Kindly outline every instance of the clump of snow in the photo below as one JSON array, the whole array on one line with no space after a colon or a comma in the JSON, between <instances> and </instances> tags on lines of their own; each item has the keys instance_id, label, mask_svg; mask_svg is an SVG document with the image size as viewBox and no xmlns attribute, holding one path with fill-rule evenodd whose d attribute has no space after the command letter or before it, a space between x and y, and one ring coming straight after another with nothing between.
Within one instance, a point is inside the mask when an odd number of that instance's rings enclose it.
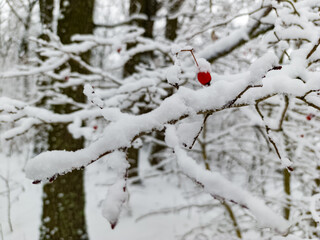
<instances>
[{"instance_id":1,"label":"clump of snow","mask_svg":"<svg viewBox=\"0 0 320 240\"><path fill-rule=\"evenodd\" d=\"M97 105L99 108L103 108L104 107L104 103L101 99L95 92L93 88L90 84L85 84L83 92L93 104Z\"/></svg>"},{"instance_id":2,"label":"clump of snow","mask_svg":"<svg viewBox=\"0 0 320 240\"><path fill-rule=\"evenodd\" d=\"M143 142L142 142L141 138L139 138L135 140L132 144L133 147L137 149L143 146Z\"/></svg>"},{"instance_id":3,"label":"clump of snow","mask_svg":"<svg viewBox=\"0 0 320 240\"><path fill-rule=\"evenodd\" d=\"M169 84L175 86L179 85L179 79L181 74L181 70L180 66L176 65L174 65L170 67L167 71L166 77Z\"/></svg>"},{"instance_id":4,"label":"clump of snow","mask_svg":"<svg viewBox=\"0 0 320 240\"><path fill-rule=\"evenodd\" d=\"M83 136L87 139L89 139L92 137L93 129L94 128L82 127L82 121L80 118L76 117L72 123L68 125L68 131L72 134L73 138L78 139Z\"/></svg>"},{"instance_id":5,"label":"clump of snow","mask_svg":"<svg viewBox=\"0 0 320 240\"><path fill-rule=\"evenodd\" d=\"M292 163L293 165L292 161L291 161L287 158L286 157L282 157L281 159L281 163L283 168L287 168L292 167Z\"/></svg>"},{"instance_id":6,"label":"clump of snow","mask_svg":"<svg viewBox=\"0 0 320 240\"><path fill-rule=\"evenodd\" d=\"M109 167L117 173L117 177L115 183L109 187L107 195L102 205L102 215L108 220L110 224L112 229L116 226L120 215L123 204L127 201L128 197L128 193L126 189L126 172L130 165L126 159L126 152L117 151L108 156L109 161L108 162Z\"/></svg>"},{"instance_id":7,"label":"clump of snow","mask_svg":"<svg viewBox=\"0 0 320 240\"><path fill-rule=\"evenodd\" d=\"M179 145L179 140L176 134L176 131L175 126L171 125L167 125L166 127L165 136L165 142L169 147L173 148L178 145Z\"/></svg>"},{"instance_id":8,"label":"clump of snow","mask_svg":"<svg viewBox=\"0 0 320 240\"><path fill-rule=\"evenodd\" d=\"M128 195L127 191L125 191L126 185L126 183L124 179L119 179L116 183L111 186L108 190L107 196L103 202L102 207L102 215L110 222L112 230L115 227L118 221L121 210L124 203L127 199Z\"/></svg>"},{"instance_id":9,"label":"clump of snow","mask_svg":"<svg viewBox=\"0 0 320 240\"><path fill-rule=\"evenodd\" d=\"M199 119L192 122L184 122L180 124L179 125L177 129L177 134L179 137L181 143L186 147L190 147L192 144L196 136L199 132L202 126L203 121L202 121Z\"/></svg>"},{"instance_id":10,"label":"clump of snow","mask_svg":"<svg viewBox=\"0 0 320 240\"><path fill-rule=\"evenodd\" d=\"M250 79L252 83L257 84L261 84L262 82L262 78L264 78L267 72L272 69L273 66L277 64L278 60L277 56L273 53L271 52L269 52L265 54L260 58L258 59L249 67L250 75Z\"/></svg>"},{"instance_id":11,"label":"clump of snow","mask_svg":"<svg viewBox=\"0 0 320 240\"><path fill-rule=\"evenodd\" d=\"M120 116L124 116L127 114L120 112L122 111L118 108L105 108L101 110L102 112L102 116L108 121L113 121L111 122L119 120L122 117Z\"/></svg>"},{"instance_id":12,"label":"clump of snow","mask_svg":"<svg viewBox=\"0 0 320 240\"><path fill-rule=\"evenodd\" d=\"M289 48L289 44L285 41L280 41L278 44L279 49L282 51L283 51Z\"/></svg>"},{"instance_id":13,"label":"clump of snow","mask_svg":"<svg viewBox=\"0 0 320 240\"><path fill-rule=\"evenodd\" d=\"M115 151L108 156L108 167L115 171L119 176L120 177L124 176L126 172L126 169L130 167L130 166L127 160L126 159L126 153L119 151Z\"/></svg>"},{"instance_id":14,"label":"clump of snow","mask_svg":"<svg viewBox=\"0 0 320 240\"><path fill-rule=\"evenodd\" d=\"M197 61L199 66L198 68L199 72L209 72L210 74L211 70L211 66L209 62L205 59L204 58L201 58L197 59Z\"/></svg>"}]
</instances>

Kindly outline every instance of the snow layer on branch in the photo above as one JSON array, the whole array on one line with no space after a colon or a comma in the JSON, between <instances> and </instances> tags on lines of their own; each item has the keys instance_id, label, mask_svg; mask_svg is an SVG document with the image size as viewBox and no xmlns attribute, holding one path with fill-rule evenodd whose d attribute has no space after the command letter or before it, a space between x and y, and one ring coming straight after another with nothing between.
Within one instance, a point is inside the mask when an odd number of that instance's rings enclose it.
<instances>
[{"instance_id":1,"label":"snow layer on branch","mask_svg":"<svg viewBox=\"0 0 320 240\"><path fill-rule=\"evenodd\" d=\"M261 84L263 78L269 69L270 71L274 65L278 62L278 58L277 57L274 53L270 52L269 52L265 54L260 58L258 59L249 67L251 82L255 84Z\"/></svg>"},{"instance_id":2,"label":"snow layer on branch","mask_svg":"<svg viewBox=\"0 0 320 240\"><path fill-rule=\"evenodd\" d=\"M226 179L219 173L215 172L211 172L200 167L193 159L188 156L184 150L179 147L179 144L174 148L177 158L178 164L183 173L193 180L198 183L203 187L205 191L214 197L223 201L226 200L234 202L246 208L248 208L262 226L269 227L273 228L280 232L285 233L290 225L287 221L280 216L275 213L268 207L267 207L263 201L253 196L248 192L239 188L232 183ZM174 126L170 126L166 132L166 134L169 134L170 138L174 138L175 132Z\"/></svg>"},{"instance_id":3,"label":"snow layer on branch","mask_svg":"<svg viewBox=\"0 0 320 240\"><path fill-rule=\"evenodd\" d=\"M10 112L16 112L17 110L17 108L22 108L26 106L26 103L21 101L12 99L5 97L0 97L0 109L1 111Z\"/></svg>"},{"instance_id":4,"label":"snow layer on branch","mask_svg":"<svg viewBox=\"0 0 320 240\"><path fill-rule=\"evenodd\" d=\"M210 61L215 59L218 57L230 52L233 49L241 45L249 40L252 36L254 30L259 29L260 23L260 19L264 18L266 13L267 14L270 12L268 7L259 10L250 16L248 23L244 26L236 30L234 30L227 36L221 38L210 44L209 44L199 52L199 56L206 59ZM259 7L255 8L258 9Z\"/></svg>"},{"instance_id":5,"label":"snow layer on branch","mask_svg":"<svg viewBox=\"0 0 320 240\"><path fill-rule=\"evenodd\" d=\"M126 84L121 86L117 91L117 93L124 93L133 92L138 90L142 88L144 88L151 87L156 85L156 81L155 79L145 78L141 78L143 79L133 81L133 82L126 83Z\"/></svg>"},{"instance_id":6,"label":"snow layer on branch","mask_svg":"<svg viewBox=\"0 0 320 240\"><path fill-rule=\"evenodd\" d=\"M16 136L20 135L24 133L34 126L34 125L39 124L42 122L37 119L33 118L24 118L18 121L18 127L13 128L3 133L1 137L5 139L10 139Z\"/></svg>"},{"instance_id":7,"label":"snow layer on branch","mask_svg":"<svg viewBox=\"0 0 320 240\"><path fill-rule=\"evenodd\" d=\"M5 72L0 74L0 77L7 78L21 76L35 75L41 73L53 71L55 69L57 69L62 65L69 60L69 56L66 54L61 55L63 56L58 57L50 58L44 62L43 63L40 67L29 68L28 70L18 70L16 69Z\"/></svg>"},{"instance_id":8,"label":"snow layer on branch","mask_svg":"<svg viewBox=\"0 0 320 240\"><path fill-rule=\"evenodd\" d=\"M291 162L288 158L285 157L283 157L279 160L281 160L281 164L283 168L287 168L292 166L293 162L292 164L292 160Z\"/></svg>"},{"instance_id":9,"label":"snow layer on branch","mask_svg":"<svg viewBox=\"0 0 320 240\"><path fill-rule=\"evenodd\" d=\"M202 186L204 190L215 198L223 201L226 200L234 202L250 210L262 226L270 227L279 231L280 232L285 233L289 227L289 223L279 215L275 213L268 207L267 207L263 201L253 196L248 192L239 188L223 177L220 173L208 171L204 169L191 158L187 154L179 145L179 141L175 127L172 125L168 125L166 131L166 142L169 146L174 148L177 158L178 165L183 173L194 181Z\"/></svg>"},{"instance_id":10,"label":"snow layer on branch","mask_svg":"<svg viewBox=\"0 0 320 240\"><path fill-rule=\"evenodd\" d=\"M203 124L203 120L200 116L198 117L197 115L197 118L193 118L189 121L184 121L179 124L177 128L177 133L179 138L180 144L184 145L186 147L190 147L193 143Z\"/></svg>"},{"instance_id":11,"label":"snow layer on branch","mask_svg":"<svg viewBox=\"0 0 320 240\"><path fill-rule=\"evenodd\" d=\"M168 68L166 77L169 84L174 85L172 86L179 85L179 80L181 73L181 68L179 66L175 65L174 65L169 68Z\"/></svg>"},{"instance_id":12,"label":"snow layer on branch","mask_svg":"<svg viewBox=\"0 0 320 240\"><path fill-rule=\"evenodd\" d=\"M100 108L103 108L104 107L104 103L101 99L95 92L90 84L85 84L83 92L92 103L96 105Z\"/></svg>"},{"instance_id":13,"label":"snow layer on branch","mask_svg":"<svg viewBox=\"0 0 320 240\"><path fill-rule=\"evenodd\" d=\"M130 165L126 159L126 152L116 151L114 152L108 156L108 167L110 168L117 173L118 176L121 177L125 176L126 172L126 171L130 166Z\"/></svg>"},{"instance_id":14,"label":"snow layer on branch","mask_svg":"<svg viewBox=\"0 0 320 240\"><path fill-rule=\"evenodd\" d=\"M75 118L73 123L69 124L68 127L68 131L72 134L73 138L78 139L83 136L87 139L91 139L94 129L90 127L82 127L82 120L79 118Z\"/></svg>"},{"instance_id":15,"label":"snow layer on branch","mask_svg":"<svg viewBox=\"0 0 320 240\"><path fill-rule=\"evenodd\" d=\"M128 193L124 189L126 188L126 184L124 179L119 179L116 183L111 186L108 190L107 196L103 202L102 207L102 213L105 218L110 222L112 228L114 228L116 225L118 221L121 210L124 203L127 199L128 197Z\"/></svg>"},{"instance_id":16,"label":"snow layer on branch","mask_svg":"<svg viewBox=\"0 0 320 240\"><path fill-rule=\"evenodd\" d=\"M242 40L248 39L249 37L247 31L248 33L248 31L247 27L242 27L241 29L235 30L228 36L217 40L213 43L212 44L208 44L207 47L200 51L198 55L202 58L208 59L213 58L218 55L225 51L228 51L236 45Z\"/></svg>"},{"instance_id":17,"label":"snow layer on branch","mask_svg":"<svg viewBox=\"0 0 320 240\"><path fill-rule=\"evenodd\" d=\"M180 87L177 93L165 99L159 107L148 113L139 116L127 115L121 115L117 121L110 124L105 130L102 137L84 149L73 152L58 151L42 153L29 161L27 167L27 176L32 179L43 180L50 178L57 174L63 174L73 169L85 166L98 159L103 155L107 154L115 150L131 146L131 141L136 137L141 134L163 129L165 124L180 120L189 116L204 112L208 110L212 111L223 108L235 98L251 84L250 71L232 76L215 76L216 80L215 84L209 87L196 90ZM303 96L309 89L320 89L319 74L309 74L306 84L299 80L288 77L291 73L293 66L288 66L279 71L274 71L268 72L267 76L263 79L263 87L251 89L244 94L236 103L248 104L255 103L256 99L277 93L288 93L297 96Z\"/></svg>"},{"instance_id":18,"label":"snow layer on branch","mask_svg":"<svg viewBox=\"0 0 320 240\"><path fill-rule=\"evenodd\" d=\"M118 151L113 153L107 158L109 159L108 163L109 167L113 169L117 173L117 177L116 181L113 185L109 187L107 195L102 205L102 215L110 222L112 229L115 227L118 221L119 217L123 204L127 201L128 195L126 188L126 172L130 165L129 164L126 159L126 153Z\"/></svg>"},{"instance_id":19,"label":"snow layer on branch","mask_svg":"<svg viewBox=\"0 0 320 240\"><path fill-rule=\"evenodd\" d=\"M175 146L179 146L179 140L176 133L175 134L175 130L173 126L169 125L166 126L165 138L165 142L169 147L174 148Z\"/></svg>"}]
</instances>

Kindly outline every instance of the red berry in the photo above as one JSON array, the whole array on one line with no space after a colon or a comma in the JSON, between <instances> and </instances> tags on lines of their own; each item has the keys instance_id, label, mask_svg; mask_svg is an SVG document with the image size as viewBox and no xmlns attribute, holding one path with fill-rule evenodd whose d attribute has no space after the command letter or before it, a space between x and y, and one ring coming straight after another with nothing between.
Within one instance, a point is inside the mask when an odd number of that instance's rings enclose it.
<instances>
[{"instance_id":1,"label":"red berry","mask_svg":"<svg viewBox=\"0 0 320 240\"><path fill-rule=\"evenodd\" d=\"M304 136L304 134L301 134L300 137L303 138Z\"/></svg>"},{"instance_id":2,"label":"red berry","mask_svg":"<svg viewBox=\"0 0 320 240\"><path fill-rule=\"evenodd\" d=\"M209 72L199 72L197 75L198 81L203 85L209 85L211 80L211 76Z\"/></svg>"},{"instance_id":3,"label":"red berry","mask_svg":"<svg viewBox=\"0 0 320 240\"><path fill-rule=\"evenodd\" d=\"M69 76L65 76L64 80L67 81L69 80Z\"/></svg>"},{"instance_id":4,"label":"red berry","mask_svg":"<svg viewBox=\"0 0 320 240\"><path fill-rule=\"evenodd\" d=\"M308 114L306 117L307 120L309 121L314 117L316 116L313 114Z\"/></svg>"},{"instance_id":5,"label":"red berry","mask_svg":"<svg viewBox=\"0 0 320 240\"><path fill-rule=\"evenodd\" d=\"M118 48L117 51L119 54L121 52L122 48Z\"/></svg>"},{"instance_id":6,"label":"red berry","mask_svg":"<svg viewBox=\"0 0 320 240\"><path fill-rule=\"evenodd\" d=\"M93 128L95 130L97 130L98 126L96 125L94 125Z\"/></svg>"}]
</instances>

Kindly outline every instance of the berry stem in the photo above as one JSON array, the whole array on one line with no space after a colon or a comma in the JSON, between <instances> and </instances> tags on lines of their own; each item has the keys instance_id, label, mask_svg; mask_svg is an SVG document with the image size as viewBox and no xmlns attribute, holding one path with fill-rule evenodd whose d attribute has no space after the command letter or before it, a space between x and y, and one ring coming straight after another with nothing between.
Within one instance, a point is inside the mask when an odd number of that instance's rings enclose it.
<instances>
[{"instance_id":1,"label":"berry stem","mask_svg":"<svg viewBox=\"0 0 320 240\"><path fill-rule=\"evenodd\" d=\"M189 50L189 49L185 50L180 50L180 52L187 51L189 51L192 55L195 61L197 67L199 68L199 65L197 61L193 52L193 49Z\"/></svg>"},{"instance_id":2,"label":"berry stem","mask_svg":"<svg viewBox=\"0 0 320 240\"><path fill-rule=\"evenodd\" d=\"M199 68L198 62L197 61L194 55L193 50L190 51L193 57L198 68Z\"/></svg>"}]
</instances>

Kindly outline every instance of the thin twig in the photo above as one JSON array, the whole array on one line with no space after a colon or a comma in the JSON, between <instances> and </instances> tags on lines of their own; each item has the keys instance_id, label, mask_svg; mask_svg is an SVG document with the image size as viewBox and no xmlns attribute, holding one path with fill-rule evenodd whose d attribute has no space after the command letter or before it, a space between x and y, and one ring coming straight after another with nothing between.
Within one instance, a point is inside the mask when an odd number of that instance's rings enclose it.
<instances>
[{"instance_id":1,"label":"thin twig","mask_svg":"<svg viewBox=\"0 0 320 240\"><path fill-rule=\"evenodd\" d=\"M238 238L242 239L242 236L241 231L239 227L239 225L233 212L231 206L226 202L221 203L223 204L223 205L226 209L233 223L233 225L234 227Z\"/></svg>"},{"instance_id":2,"label":"thin twig","mask_svg":"<svg viewBox=\"0 0 320 240\"><path fill-rule=\"evenodd\" d=\"M200 134L204 128L204 126L208 118L211 114L207 113L208 114L205 114L202 125L201 126L197 134L194 138L192 143L189 147L189 149L192 149L194 145Z\"/></svg>"},{"instance_id":3,"label":"thin twig","mask_svg":"<svg viewBox=\"0 0 320 240\"><path fill-rule=\"evenodd\" d=\"M292 7L294 11L294 14L298 15L300 18L300 15L298 11L296 9L294 5L291 1L287 0L280 0L281 2L285 2L289 3Z\"/></svg>"},{"instance_id":4,"label":"thin twig","mask_svg":"<svg viewBox=\"0 0 320 240\"><path fill-rule=\"evenodd\" d=\"M279 123L278 129L281 131L282 130L282 126L286 115L287 109L288 111L289 102L289 98L286 94L285 97L285 105L283 110L281 116Z\"/></svg>"},{"instance_id":5,"label":"thin twig","mask_svg":"<svg viewBox=\"0 0 320 240\"><path fill-rule=\"evenodd\" d=\"M184 50L180 50L180 52L184 52L187 51L191 53L194 60L198 68L199 68L199 65L197 61L193 52L193 49L188 50L190 49L182 49Z\"/></svg>"},{"instance_id":6,"label":"thin twig","mask_svg":"<svg viewBox=\"0 0 320 240\"><path fill-rule=\"evenodd\" d=\"M286 56L287 56L290 61L291 59L289 55L285 49L283 52ZM278 41L282 41L281 40L275 31L274 34Z\"/></svg>"},{"instance_id":7,"label":"thin twig","mask_svg":"<svg viewBox=\"0 0 320 240\"><path fill-rule=\"evenodd\" d=\"M308 54L306 58L307 59L309 59L311 55L315 52L320 44L320 39L319 37L317 44L314 45L314 46Z\"/></svg>"},{"instance_id":8,"label":"thin twig","mask_svg":"<svg viewBox=\"0 0 320 240\"><path fill-rule=\"evenodd\" d=\"M264 117L258 106L259 102L257 101L255 105L256 110L264 123L265 123L265 127L268 138L268 139L273 146L279 159L281 160L281 156L277 146L273 139L271 138L270 134L270 130L271 130L269 126L266 123L264 119Z\"/></svg>"},{"instance_id":9,"label":"thin twig","mask_svg":"<svg viewBox=\"0 0 320 240\"><path fill-rule=\"evenodd\" d=\"M270 7L268 6L264 6L262 5L261 7L257 9L247 13L242 13L235 16L223 22L216 24L210 26L210 25L204 28L203 30L199 31L188 37L185 39L188 41L195 37L196 36L209 30L209 29L213 29L219 27L221 27L228 24L237 18L245 16L249 16L265 8Z\"/></svg>"},{"instance_id":10,"label":"thin twig","mask_svg":"<svg viewBox=\"0 0 320 240\"><path fill-rule=\"evenodd\" d=\"M308 105L320 111L320 107L308 101L303 97L298 97L296 98L304 102Z\"/></svg>"},{"instance_id":11,"label":"thin twig","mask_svg":"<svg viewBox=\"0 0 320 240\"><path fill-rule=\"evenodd\" d=\"M217 206L218 205L214 203L211 203L207 204L194 204L183 206L170 208L166 208L151 212L145 214L138 217L135 221L137 222L142 220L145 218L155 215L162 214L166 214L170 213L179 212L184 210L188 210L191 208L205 208Z\"/></svg>"},{"instance_id":12,"label":"thin twig","mask_svg":"<svg viewBox=\"0 0 320 240\"><path fill-rule=\"evenodd\" d=\"M15 8L13 8L15 7L11 5L10 0L6 0L7 3L11 10L17 18L23 25L25 28L27 27L25 22L20 16L17 12Z\"/></svg>"},{"instance_id":13,"label":"thin twig","mask_svg":"<svg viewBox=\"0 0 320 240\"><path fill-rule=\"evenodd\" d=\"M260 85L248 85L243 91L238 94L235 98L225 105L224 104L223 108L228 108L232 106L237 100L241 98L244 93L251 88L262 87L264 86Z\"/></svg>"}]
</instances>

